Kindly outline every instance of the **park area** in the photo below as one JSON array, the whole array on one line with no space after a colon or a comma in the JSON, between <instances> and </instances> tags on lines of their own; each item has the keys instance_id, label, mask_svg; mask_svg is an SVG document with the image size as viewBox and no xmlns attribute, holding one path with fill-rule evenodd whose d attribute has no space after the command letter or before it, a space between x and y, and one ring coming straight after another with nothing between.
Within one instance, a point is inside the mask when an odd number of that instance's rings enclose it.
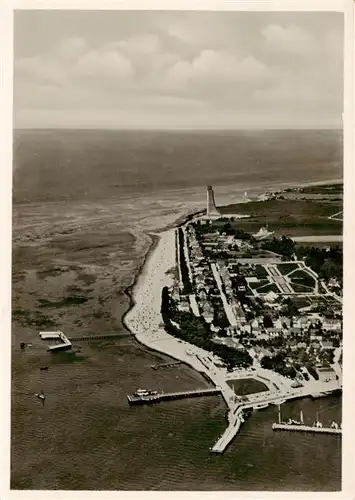
<instances>
[{"instance_id":1,"label":"park area","mask_svg":"<svg viewBox=\"0 0 355 500\"><path fill-rule=\"evenodd\" d=\"M278 264L274 267L270 267L272 271L270 275L263 265L249 266L249 277L248 281L249 295L260 294L266 294L271 291L275 293L298 293L302 294L315 292L316 282L315 278L305 269L303 263L295 262L287 262ZM275 272L275 267L276 267L280 274Z\"/></svg>"},{"instance_id":2,"label":"park area","mask_svg":"<svg viewBox=\"0 0 355 500\"><path fill-rule=\"evenodd\" d=\"M231 380L227 381L228 385L234 390L235 394L239 396L243 396L255 393L267 391L268 387L260 381L250 378L240 379Z\"/></svg>"}]
</instances>

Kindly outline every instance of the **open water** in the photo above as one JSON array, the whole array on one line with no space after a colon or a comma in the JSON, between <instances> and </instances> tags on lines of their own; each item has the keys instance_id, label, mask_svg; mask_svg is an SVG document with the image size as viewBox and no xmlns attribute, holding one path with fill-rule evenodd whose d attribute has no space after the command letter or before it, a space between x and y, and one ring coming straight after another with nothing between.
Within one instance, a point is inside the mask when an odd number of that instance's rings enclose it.
<instances>
[{"instance_id":1,"label":"open water","mask_svg":"<svg viewBox=\"0 0 355 500\"><path fill-rule=\"evenodd\" d=\"M131 337L116 341L82 342L75 347L76 354L50 355L38 337L38 330L60 328L69 336L125 332L120 319L130 304L124 291L132 282L152 241L149 234L160 230L184 214L204 206L206 184L214 185L217 204L236 203L248 191L248 196L289 185L342 178L342 134L336 131L208 132L16 131L14 145L13 233L12 420L11 487L15 489L238 490L333 491L341 488L341 441L338 436L274 433L270 426L277 416L276 406L254 413L223 456L210 456L209 449L225 427L225 405L220 397L176 401L150 407L129 408L125 395L139 387L173 390L206 386L207 382L190 368L182 366L156 371L151 369L152 364L167 358L142 347ZM341 398L331 397L312 401L308 399L283 405L284 415L296 417L301 407L306 419L313 422L317 411L322 421L341 420ZM85 299L80 306L62 300L74 295ZM44 407L34 394L42 389L47 396ZM20 350L20 341L32 343L24 351ZM43 299L57 302L57 306L43 305ZM49 371L40 371L40 366L49 366Z\"/></svg>"}]
</instances>

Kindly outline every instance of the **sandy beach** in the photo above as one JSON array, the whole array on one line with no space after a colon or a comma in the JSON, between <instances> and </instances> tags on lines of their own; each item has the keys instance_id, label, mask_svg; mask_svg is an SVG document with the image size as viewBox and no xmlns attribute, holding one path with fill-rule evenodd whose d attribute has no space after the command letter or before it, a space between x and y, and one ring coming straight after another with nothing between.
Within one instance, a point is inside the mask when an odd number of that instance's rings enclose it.
<instances>
[{"instance_id":1,"label":"sandy beach","mask_svg":"<svg viewBox=\"0 0 355 500\"><path fill-rule=\"evenodd\" d=\"M197 370L206 373L206 367L198 360L194 354L204 357L210 356L210 353L171 336L165 331L160 312L161 304L161 295L162 287L173 285L173 277L167 272L176 265L175 258L175 229L169 229L157 235L159 239L153 251L148 256L140 274L133 287L132 294L133 307L128 311L124 318L125 325L136 337L139 342L153 349L173 357L188 364Z\"/></svg>"}]
</instances>

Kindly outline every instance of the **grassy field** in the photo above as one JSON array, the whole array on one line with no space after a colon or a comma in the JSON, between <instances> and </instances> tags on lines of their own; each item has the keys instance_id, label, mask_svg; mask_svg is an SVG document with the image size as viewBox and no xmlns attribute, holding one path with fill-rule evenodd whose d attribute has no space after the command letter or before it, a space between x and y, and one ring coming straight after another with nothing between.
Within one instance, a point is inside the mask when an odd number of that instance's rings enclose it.
<instances>
[{"instance_id":1,"label":"grassy field","mask_svg":"<svg viewBox=\"0 0 355 500\"><path fill-rule=\"evenodd\" d=\"M289 276L291 280L293 286L294 283L301 285L304 285L308 287L312 287L312 289L315 285L315 279L308 273L302 270L297 270Z\"/></svg>"},{"instance_id":2,"label":"grassy field","mask_svg":"<svg viewBox=\"0 0 355 500\"><path fill-rule=\"evenodd\" d=\"M338 201L328 201L274 199L276 200L259 201L225 206L220 209L222 213L249 214L250 218L233 221L232 225L248 232L255 233L261 228L259 227L268 225L269 230L275 231L276 235L297 236L334 234L338 235L342 234L342 222L327 218L343 209L342 202Z\"/></svg>"},{"instance_id":3,"label":"grassy field","mask_svg":"<svg viewBox=\"0 0 355 500\"><path fill-rule=\"evenodd\" d=\"M304 297L292 297L291 302L298 308L302 308L310 306L312 302L308 299Z\"/></svg>"},{"instance_id":4,"label":"grassy field","mask_svg":"<svg viewBox=\"0 0 355 500\"><path fill-rule=\"evenodd\" d=\"M256 282L250 282L249 285L250 288L255 289L260 288L260 287L265 285L269 283L270 282L266 279L261 279L263 280L259 280Z\"/></svg>"},{"instance_id":5,"label":"grassy field","mask_svg":"<svg viewBox=\"0 0 355 500\"><path fill-rule=\"evenodd\" d=\"M342 194L343 192L343 183L338 183L334 184L320 185L309 186L305 186L301 188L299 188L299 192L303 193L316 194Z\"/></svg>"},{"instance_id":6,"label":"grassy field","mask_svg":"<svg viewBox=\"0 0 355 500\"><path fill-rule=\"evenodd\" d=\"M306 293L312 293L313 291L313 287L305 286L307 285L300 284L296 282L291 282L291 286L294 291L294 292L303 294Z\"/></svg>"},{"instance_id":7,"label":"grassy field","mask_svg":"<svg viewBox=\"0 0 355 500\"><path fill-rule=\"evenodd\" d=\"M280 291L276 284L272 283L265 285L257 289L258 293L265 294L271 291L275 293L280 293Z\"/></svg>"},{"instance_id":8,"label":"grassy field","mask_svg":"<svg viewBox=\"0 0 355 500\"><path fill-rule=\"evenodd\" d=\"M286 275L292 271L296 270L299 267L298 264L294 263L280 263L282 264L277 264L277 267L282 274L285 275Z\"/></svg>"},{"instance_id":9,"label":"grassy field","mask_svg":"<svg viewBox=\"0 0 355 500\"><path fill-rule=\"evenodd\" d=\"M232 388L233 388L235 393L240 396L251 394L259 392L267 391L268 389L266 385L259 381L254 379L239 379L235 380L230 380L226 383Z\"/></svg>"},{"instance_id":10,"label":"grassy field","mask_svg":"<svg viewBox=\"0 0 355 500\"><path fill-rule=\"evenodd\" d=\"M257 264L255 267L255 275L259 280L264 279L268 276L268 274L264 267L261 265Z\"/></svg>"}]
</instances>

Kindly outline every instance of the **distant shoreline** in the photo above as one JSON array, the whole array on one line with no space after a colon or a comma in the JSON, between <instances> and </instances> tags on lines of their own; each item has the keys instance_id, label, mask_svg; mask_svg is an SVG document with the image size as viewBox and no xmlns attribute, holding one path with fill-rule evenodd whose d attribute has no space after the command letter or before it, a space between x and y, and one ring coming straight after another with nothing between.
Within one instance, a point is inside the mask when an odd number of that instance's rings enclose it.
<instances>
[{"instance_id":1,"label":"distant shoreline","mask_svg":"<svg viewBox=\"0 0 355 500\"><path fill-rule=\"evenodd\" d=\"M135 336L126 323L125 319L128 314L135 305L136 303L134 297L134 290L137 285L140 276L144 271L147 262L152 253L155 251L160 239L160 234L170 229L177 228L185 224L191 220L197 215L204 213L204 210L198 210L178 217L175 221L156 232L148 232L144 233L152 240L146 252L142 257L141 263L136 272L132 282L124 290L124 294L129 298L129 304L127 310L123 314L121 318L121 322L124 328L130 333Z\"/></svg>"}]
</instances>

